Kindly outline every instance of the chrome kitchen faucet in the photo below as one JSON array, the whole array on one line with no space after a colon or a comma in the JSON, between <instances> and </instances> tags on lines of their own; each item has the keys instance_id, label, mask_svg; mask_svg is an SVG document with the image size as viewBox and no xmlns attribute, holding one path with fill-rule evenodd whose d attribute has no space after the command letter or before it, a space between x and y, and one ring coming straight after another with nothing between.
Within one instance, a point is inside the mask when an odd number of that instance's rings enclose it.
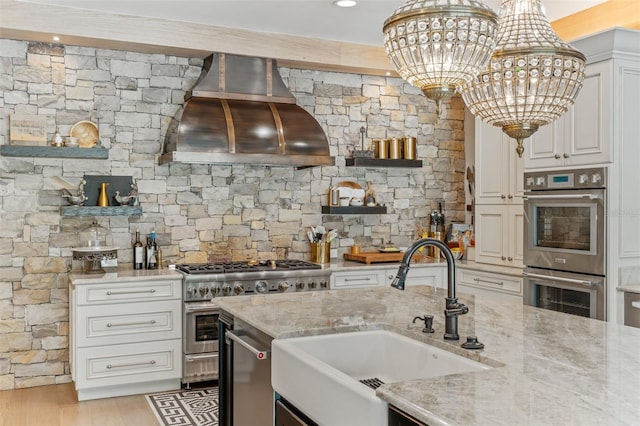
<instances>
[{"instance_id":1,"label":"chrome kitchen faucet","mask_svg":"<svg viewBox=\"0 0 640 426\"><path fill-rule=\"evenodd\" d=\"M458 302L455 293L455 261L448 245L439 240L430 238L426 238L417 241L406 251L401 262L397 275L392 282L391 286L404 291L406 276L410 267L410 262L413 255L419 248L427 246L434 246L440 249L444 255L447 263L447 270L448 276L447 283L448 293L444 312L445 318L445 328L444 339L449 340L459 340L458 327L458 315L462 315L469 312L469 308L465 305Z\"/></svg>"}]
</instances>

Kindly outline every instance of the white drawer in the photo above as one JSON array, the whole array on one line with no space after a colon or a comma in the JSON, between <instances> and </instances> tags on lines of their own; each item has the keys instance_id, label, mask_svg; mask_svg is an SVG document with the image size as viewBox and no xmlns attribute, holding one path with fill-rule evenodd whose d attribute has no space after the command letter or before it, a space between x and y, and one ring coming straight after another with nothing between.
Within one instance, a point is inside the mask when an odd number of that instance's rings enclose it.
<instances>
[{"instance_id":1,"label":"white drawer","mask_svg":"<svg viewBox=\"0 0 640 426\"><path fill-rule=\"evenodd\" d=\"M91 305L109 303L120 303L158 300L181 299L182 282L178 280L173 281L165 280L160 281L112 283L100 284L76 285L77 299L77 305Z\"/></svg>"},{"instance_id":2,"label":"white drawer","mask_svg":"<svg viewBox=\"0 0 640 426\"><path fill-rule=\"evenodd\" d=\"M379 269L379 270L348 272L334 272L332 275L333 288L339 289L342 288L376 287L385 286L386 282L384 269Z\"/></svg>"},{"instance_id":3,"label":"white drawer","mask_svg":"<svg viewBox=\"0 0 640 426\"><path fill-rule=\"evenodd\" d=\"M109 305L78 307L75 313L75 343L77 347L95 346L181 338L182 302L173 300L131 304L124 304L119 306Z\"/></svg>"},{"instance_id":4,"label":"white drawer","mask_svg":"<svg viewBox=\"0 0 640 426\"><path fill-rule=\"evenodd\" d=\"M81 388L89 388L105 386L121 385L125 388L127 384L149 381L155 381L181 377L182 339L175 339L156 342L148 342L102 347L82 348L77 350L76 364L76 387Z\"/></svg>"},{"instance_id":5,"label":"white drawer","mask_svg":"<svg viewBox=\"0 0 640 426\"><path fill-rule=\"evenodd\" d=\"M493 273L463 269L458 269L458 282L465 285L520 295L522 294L523 279L519 277Z\"/></svg>"}]
</instances>

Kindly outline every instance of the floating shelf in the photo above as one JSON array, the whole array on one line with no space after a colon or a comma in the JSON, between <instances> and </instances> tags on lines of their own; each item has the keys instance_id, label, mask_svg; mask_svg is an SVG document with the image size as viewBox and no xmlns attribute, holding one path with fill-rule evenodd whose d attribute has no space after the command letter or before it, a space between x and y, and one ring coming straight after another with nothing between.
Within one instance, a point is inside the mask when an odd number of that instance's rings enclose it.
<instances>
[{"instance_id":1,"label":"floating shelf","mask_svg":"<svg viewBox=\"0 0 640 426\"><path fill-rule=\"evenodd\" d=\"M62 216L139 216L143 215L141 206L111 206L107 207L93 206L69 206L60 208Z\"/></svg>"},{"instance_id":2,"label":"floating shelf","mask_svg":"<svg viewBox=\"0 0 640 426\"><path fill-rule=\"evenodd\" d=\"M387 206L376 206L372 207L362 206L322 206L322 214L383 214L387 213Z\"/></svg>"},{"instance_id":3,"label":"floating shelf","mask_svg":"<svg viewBox=\"0 0 640 426\"><path fill-rule=\"evenodd\" d=\"M393 167L416 168L422 167L422 160L394 159L367 158L361 157L354 157L352 158L345 158L346 166L377 167Z\"/></svg>"},{"instance_id":4,"label":"floating shelf","mask_svg":"<svg viewBox=\"0 0 640 426\"><path fill-rule=\"evenodd\" d=\"M11 157L34 157L57 158L79 158L102 159L108 159L109 154L108 150L103 147L84 148L68 147L36 146L6 145L0 145L0 155Z\"/></svg>"}]
</instances>

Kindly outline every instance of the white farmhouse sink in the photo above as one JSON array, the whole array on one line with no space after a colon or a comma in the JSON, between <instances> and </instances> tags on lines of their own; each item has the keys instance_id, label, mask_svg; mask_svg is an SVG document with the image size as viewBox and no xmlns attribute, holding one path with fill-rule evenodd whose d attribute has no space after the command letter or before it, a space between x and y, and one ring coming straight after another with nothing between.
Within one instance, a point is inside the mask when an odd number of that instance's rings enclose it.
<instances>
[{"instance_id":1,"label":"white farmhouse sink","mask_svg":"<svg viewBox=\"0 0 640 426\"><path fill-rule=\"evenodd\" d=\"M272 383L274 390L292 403L312 419L321 425L387 425L387 404L375 395L374 389L359 381L367 379L377 379L385 383L485 370L491 367L393 332L382 330L374 330L284 339L277 339L272 342Z\"/></svg>"}]
</instances>

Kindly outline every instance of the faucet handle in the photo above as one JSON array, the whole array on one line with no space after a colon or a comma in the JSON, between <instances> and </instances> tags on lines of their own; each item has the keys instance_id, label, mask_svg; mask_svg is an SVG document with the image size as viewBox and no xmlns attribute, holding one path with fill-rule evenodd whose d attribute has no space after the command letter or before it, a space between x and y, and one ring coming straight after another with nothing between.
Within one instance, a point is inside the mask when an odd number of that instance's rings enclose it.
<instances>
[{"instance_id":1,"label":"faucet handle","mask_svg":"<svg viewBox=\"0 0 640 426\"><path fill-rule=\"evenodd\" d=\"M434 333L435 331L433 328L433 315L425 315L424 317L420 317L418 316L413 319L412 323L415 323L417 319L418 320L424 321L425 325L422 331L424 333Z\"/></svg>"}]
</instances>

